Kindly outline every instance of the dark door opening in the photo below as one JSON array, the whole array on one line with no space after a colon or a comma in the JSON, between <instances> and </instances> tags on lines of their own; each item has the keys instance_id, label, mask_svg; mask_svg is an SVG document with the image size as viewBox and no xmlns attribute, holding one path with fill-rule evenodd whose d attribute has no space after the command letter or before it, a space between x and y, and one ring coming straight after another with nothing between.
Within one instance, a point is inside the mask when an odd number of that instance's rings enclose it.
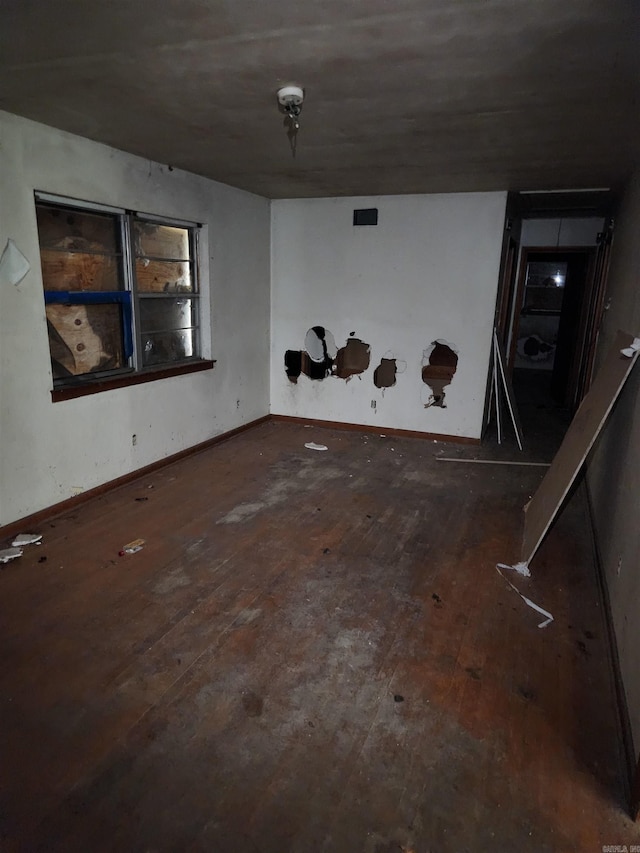
<instances>
[{"instance_id":1,"label":"dark door opening","mask_svg":"<svg viewBox=\"0 0 640 853\"><path fill-rule=\"evenodd\" d=\"M509 363L518 385L534 380L539 389L545 389L554 405L568 410L572 415L579 396L578 387L587 313L591 298L595 250L591 248L569 249L551 249L527 248L522 251L521 265L511 337Z\"/></svg>"},{"instance_id":2,"label":"dark door opening","mask_svg":"<svg viewBox=\"0 0 640 853\"><path fill-rule=\"evenodd\" d=\"M547 431L547 414L563 433L590 386L593 375L595 354L604 307L606 283L614 226L615 197L610 190L576 190L568 191L510 193L507 204L495 318L497 333L507 355L508 371L512 380L526 440ZM485 412L485 425L491 420L492 383L489 371Z\"/></svg>"}]
</instances>

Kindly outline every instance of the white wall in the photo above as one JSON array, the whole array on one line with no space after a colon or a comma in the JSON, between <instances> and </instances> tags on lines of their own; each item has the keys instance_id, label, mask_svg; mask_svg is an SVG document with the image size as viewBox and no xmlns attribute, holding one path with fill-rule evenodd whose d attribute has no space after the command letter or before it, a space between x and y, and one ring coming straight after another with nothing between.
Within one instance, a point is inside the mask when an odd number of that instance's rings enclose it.
<instances>
[{"instance_id":1,"label":"white wall","mask_svg":"<svg viewBox=\"0 0 640 853\"><path fill-rule=\"evenodd\" d=\"M0 285L0 525L70 497L76 489L88 489L269 413L269 203L266 199L154 163L0 111L0 251L11 237L31 262L31 270L19 286ZM56 403L51 402L52 383L33 195L35 189L160 215L201 222L207 226L209 253L203 260L203 297L211 328L204 354L218 360L215 370L171 378ZM132 434L137 434L137 445L132 447Z\"/></svg>"},{"instance_id":2,"label":"white wall","mask_svg":"<svg viewBox=\"0 0 640 853\"><path fill-rule=\"evenodd\" d=\"M481 430L507 193L482 193L272 201L272 283L271 412L286 415L381 426L478 438ZM321 324L333 333L340 347L352 331L371 345L371 364L366 373L347 382L331 376L319 382L301 375L296 385L289 382L283 366L286 349L302 349L308 327ZM438 338L453 344L459 353L458 369L446 393L446 408L424 407L430 391L421 378L422 351ZM373 370L388 350L408 365L405 373L397 377L397 385L382 392L373 385ZM353 208L378 207L378 226L352 227Z\"/></svg>"}]
</instances>

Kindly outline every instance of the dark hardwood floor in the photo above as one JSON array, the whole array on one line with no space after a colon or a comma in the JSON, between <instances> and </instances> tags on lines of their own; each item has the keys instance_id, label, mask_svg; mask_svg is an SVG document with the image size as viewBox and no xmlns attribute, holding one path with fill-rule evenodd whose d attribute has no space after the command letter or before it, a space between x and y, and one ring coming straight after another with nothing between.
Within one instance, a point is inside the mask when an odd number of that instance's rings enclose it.
<instances>
[{"instance_id":1,"label":"dark hardwood floor","mask_svg":"<svg viewBox=\"0 0 640 853\"><path fill-rule=\"evenodd\" d=\"M508 576L520 591L555 616L548 628L496 571L496 563L518 560L523 507L545 469L442 462L436 456L513 458L512 446L475 448L270 422L112 492L42 526L43 542L0 570L0 850L5 851L212 851L216 853L398 853L598 851L605 845L640 844L640 828L625 815L622 756L602 603L599 598L584 493L578 488L531 565L532 579ZM141 536L147 543L139 553L119 557L122 545ZM304 449L309 440L328 445L327 453Z\"/></svg>"}]
</instances>

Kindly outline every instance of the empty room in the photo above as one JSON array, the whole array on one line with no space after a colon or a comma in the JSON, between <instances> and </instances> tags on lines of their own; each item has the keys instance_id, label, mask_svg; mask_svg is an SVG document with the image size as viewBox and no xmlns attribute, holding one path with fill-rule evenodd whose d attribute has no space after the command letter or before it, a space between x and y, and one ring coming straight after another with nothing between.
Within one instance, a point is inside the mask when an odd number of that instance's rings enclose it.
<instances>
[{"instance_id":1,"label":"empty room","mask_svg":"<svg viewBox=\"0 0 640 853\"><path fill-rule=\"evenodd\" d=\"M640 7L632 0L460 0L322 0L156 0L5 0L0 10L0 850L255 853L455 853L640 850L640 177Z\"/></svg>"}]
</instances>

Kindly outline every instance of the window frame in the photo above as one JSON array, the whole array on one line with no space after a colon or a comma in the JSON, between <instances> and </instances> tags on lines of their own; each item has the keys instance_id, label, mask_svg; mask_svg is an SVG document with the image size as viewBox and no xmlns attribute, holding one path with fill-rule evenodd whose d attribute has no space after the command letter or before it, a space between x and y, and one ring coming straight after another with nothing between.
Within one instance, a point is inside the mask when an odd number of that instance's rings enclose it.
<instances>
[{"instance_id":1,"label":"window frame","mask_svg":"<svg viewBox=\"0 0 640 853\"><path fill-rule=\"evenodd\" d=\"M43 274L42 279L45 309L48 304L84 305L117 304L121 307L122 338L123 354L126 364L120 367L86 373L70 377L52 378L53 386L51 392L53 402L161 379L214 368L215 361L201 355L206 344L203 338L204 320L200 269L202 224L194 222L71 198L36 190L34 194L34 211L40 204L80 213L108 214L114 217L120 238L120 262L123 288L118 291L63 291L47 290ZM192 311L196 314L197 325L190 327L199 354L184 359L143 366L140 300L150 297L140 296L136 274L136 255L132 242L135 221L186 229L189 243L189 259L179 263L188 263L193 283L192 290L186 294L172 293L158 295L163 299L183 297L192 300ZM40 233L38 229L39 248L41 252Z\"/></svg>"}]
</instances>

